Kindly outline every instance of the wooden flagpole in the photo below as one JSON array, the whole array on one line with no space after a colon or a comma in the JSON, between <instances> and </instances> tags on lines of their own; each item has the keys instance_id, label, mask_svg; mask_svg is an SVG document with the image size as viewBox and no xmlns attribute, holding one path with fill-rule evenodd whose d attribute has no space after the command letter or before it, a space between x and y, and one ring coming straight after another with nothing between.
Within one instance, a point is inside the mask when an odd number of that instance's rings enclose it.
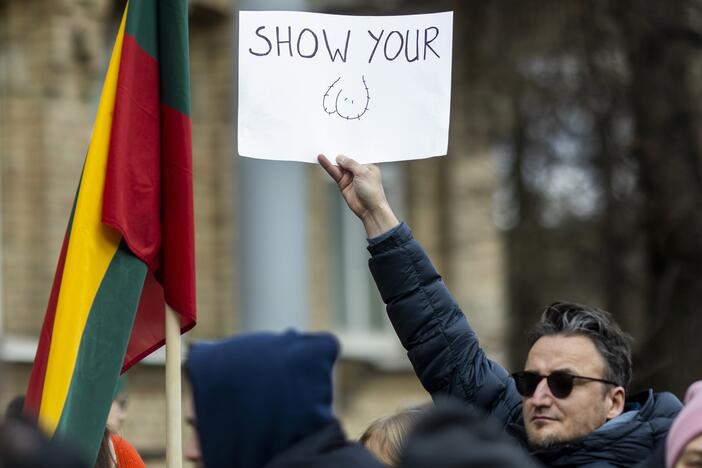
<instances>
[{"instance_id":1,"label":"wooden flagpole","mask_svg":"<svg viewBox=\"0 0 702 468\"><path fill-rule=\"evenodd\" d=\"M166 306L166 426L166 463L168 468L182 468L182 424L181 401L181 348L180 321L177 313Z\"/></svg>"}]
</instances>

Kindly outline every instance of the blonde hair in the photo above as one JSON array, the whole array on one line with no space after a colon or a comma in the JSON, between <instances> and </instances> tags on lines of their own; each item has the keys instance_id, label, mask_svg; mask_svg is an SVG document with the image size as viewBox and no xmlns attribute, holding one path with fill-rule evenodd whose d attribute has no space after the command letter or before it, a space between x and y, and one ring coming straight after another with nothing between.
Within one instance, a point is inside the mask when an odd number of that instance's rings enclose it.
<instances>
[{"instance_id":1,"label":"blonde hair","mask_svg":"<svg viewBox=\"0 0 702 468\"><path fill-rule=\"evenodd\" d=\"M392 415L382 417L372 422L360 437L360 442L387 467L394 468L399 467L400 456L406 437L412 427L425 408L423 407L411 407Z\"/></svg>"}]
</instances>

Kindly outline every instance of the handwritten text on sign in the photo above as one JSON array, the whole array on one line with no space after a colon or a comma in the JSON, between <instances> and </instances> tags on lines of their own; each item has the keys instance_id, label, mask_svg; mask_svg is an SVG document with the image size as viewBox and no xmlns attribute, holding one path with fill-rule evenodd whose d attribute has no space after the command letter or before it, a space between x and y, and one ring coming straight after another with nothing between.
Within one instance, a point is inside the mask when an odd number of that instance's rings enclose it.
<instances>
[{"instance_id":1,"label":"handwritten text on sign","mask_svg":"<svg viewBox=\"0 0 702 468\"><path fill-rule=\"evenodd\" d=\"M270 159L314 161L317 153L350 155L364 162L421 158L446 154L448 138L452 27L452 13L382 17L360 17L294 12L241 12L239 31L239 153L244 156Z\"/></svg>"},{"instance_id":2,"label":"handwritten text on sign","mask_svg":"<svg viewBox=\"0 0 702 468\"><path fill-rule=\"evenodd\" d=\"M256 36L260 37L265 43L258 52L249 47L249 53L256 56L266 56L273 52L273 46L275 42L277 56L281 57L281 45L283 56L287 53L290 57L294 57L294 49L298 57L313 58L318 54L320 41L316 32L308 28L302 29L294 41L292 27L288 26L286 31L281 31L279 26L275 27L274 40L272 33L270 40L266 33L266 26L261 26L256 29ZM379 32L367 31L374 44L368 59L368 63L372 63L379 45L383 44L382 50L385 60L392 61L401 56L404 50L404 57L409 63L420 59L420 38L422 34L418 29L413 31L407 30L403 33L395 30L391 31L385 36L385 29ZM322 28L321 32L323 40L329 58L333 63L338 57L343 63L347 60L351 30L347 31L343 47L343 53L341 48L331 45L326 30ZM439 29L433 25L423 30L422 59L427 60L427 51L440 59L439 54L432 48L431 43L438 38ZM293 48L293 42L297 45Z\"/></svg>"}]
</instances>

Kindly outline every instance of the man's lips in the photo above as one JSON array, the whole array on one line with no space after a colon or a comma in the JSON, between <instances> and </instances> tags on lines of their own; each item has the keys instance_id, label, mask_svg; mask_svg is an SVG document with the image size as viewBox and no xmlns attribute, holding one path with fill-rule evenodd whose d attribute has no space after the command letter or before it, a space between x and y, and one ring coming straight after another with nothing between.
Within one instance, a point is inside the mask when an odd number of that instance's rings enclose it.
<instances>
[{"instance_id":1,"label":"man's lips","mask_svg":"<svg viewBox=\"0 0 702 468\"><path fill-rule=\"evenodd\" d=\"M533 416L531 419L532 421L537 422L542 422L557 421L557 419L551 417L540 415L537 416Z\"/></svg>"}]
</instances>

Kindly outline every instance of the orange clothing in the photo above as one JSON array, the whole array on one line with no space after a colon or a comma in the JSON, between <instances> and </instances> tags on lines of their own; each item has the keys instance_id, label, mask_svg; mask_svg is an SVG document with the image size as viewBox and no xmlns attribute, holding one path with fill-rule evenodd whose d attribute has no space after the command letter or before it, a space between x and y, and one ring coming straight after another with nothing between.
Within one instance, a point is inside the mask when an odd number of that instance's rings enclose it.
<instances>
[{"instance_id":1,"label":"orange clothing","mask_svg":"<svg viewBox=\"0 0 702 468\"><path fill-rule=\"evenodd\" d=\"M146 466L144 462L134 447L124 439L114 434L110 434L112 443L117 461L117 468L145 468Z\"/></svg>"}]
</instances>

